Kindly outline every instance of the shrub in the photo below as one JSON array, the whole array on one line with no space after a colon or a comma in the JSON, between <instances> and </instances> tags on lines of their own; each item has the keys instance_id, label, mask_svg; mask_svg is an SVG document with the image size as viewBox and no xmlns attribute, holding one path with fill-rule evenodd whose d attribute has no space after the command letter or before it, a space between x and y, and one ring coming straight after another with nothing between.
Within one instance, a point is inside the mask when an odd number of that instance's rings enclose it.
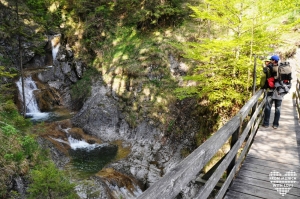
<instances>
[{"instance_id":1,"label":"shrub","mask_svg":"<svg viewBox=\"0 0 300 199\"><path fill-rule=\"evenodd\" d=\"M77 194L76 194L74 189L75 185L71 183L70 182L66 177L64 173L56 168L56 166L52 162L40 168L31 171L31 178L32 182L29 187L28 189L29 195L28 199L43 199L45 198L54 199L58 198L63 199L74 199L78 198Z\"/></svg>"}]
</instances>

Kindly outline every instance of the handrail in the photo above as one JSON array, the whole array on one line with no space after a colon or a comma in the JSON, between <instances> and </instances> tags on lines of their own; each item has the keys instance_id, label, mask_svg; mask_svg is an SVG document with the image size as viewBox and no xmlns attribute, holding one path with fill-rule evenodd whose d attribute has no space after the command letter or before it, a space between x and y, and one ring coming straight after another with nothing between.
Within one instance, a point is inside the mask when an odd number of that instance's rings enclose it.
<instances>
[{"instance_id":1,"label":"handrail","mask_svg":"<svg viewBox=\"0 0 300 199\"><path fill-rule=\"evenodd\" d=\"M155 198L166 199L174 199L180 192L184 188L192 181L194 181L199 173L203 168L226 142L231 136L231 148L230 150L214 172L204 185L203 185L195 198L205 199L209 196L224 173L227 168L227 177L221 188L217 194L216 198L222 198L230 184L234 176L245 156L256 132L259 124L263 116L264 105L266 100L263 98L264 90L258 90L237 114L206 141L202 144L176 166L167 173L158 181L151 186L140 195L137 199L151 199ZM237 160L236 157L240 148L245 141L247 142ZM245 121L246 116L249 121Z\"/></svg>"}]
</instances>

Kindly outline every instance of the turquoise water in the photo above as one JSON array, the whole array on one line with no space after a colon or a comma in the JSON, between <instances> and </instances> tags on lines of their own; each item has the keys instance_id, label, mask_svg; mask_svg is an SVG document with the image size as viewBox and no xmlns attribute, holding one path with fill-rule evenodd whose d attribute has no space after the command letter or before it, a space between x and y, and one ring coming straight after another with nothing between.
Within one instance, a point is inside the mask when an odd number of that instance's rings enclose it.
<instances>
[{"instance_id":1,"label":"turquoise water","mask_svg":"<svg viewBox=\"0 0 300 199\"><path fill-rule=\"evenodd\" d=\"M106 165L111 162L115 158L117 154L118 148L116 145L101 145L92 149L84 148L70 149L69 153L71 158L71 160L70 164L71 170L75 170L80 176L85 177L90 176L97 173L98 172Z\"/></svg>"}]
</instances>

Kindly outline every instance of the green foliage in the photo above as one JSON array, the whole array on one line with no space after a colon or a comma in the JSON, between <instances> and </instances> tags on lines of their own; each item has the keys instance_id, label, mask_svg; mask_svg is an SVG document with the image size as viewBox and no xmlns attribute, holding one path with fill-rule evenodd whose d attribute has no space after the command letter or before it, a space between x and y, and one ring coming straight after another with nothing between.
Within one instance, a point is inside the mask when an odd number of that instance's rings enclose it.
<instances>
[{"instance_id":1,"label":"green foliage","mask_svg":"<svg viewBox=\"0 0 300 199\"><path fill-rule=\"evenodd\" d=\"M12 100L9 100L5 102L1 101L1 98L0 100L0 121L2 121L8 124L12 125L17 129L21 131L23 131L26 129L27 129L32 126L32 124L29 119L24 119L19 113L16 106L15 105Z\"/></svg>"},{"instance_id":2,"label":"green foliage","mask_svg":"<svg viewBox=\"0 0 300 199\"><path fill-rule=\"evenodd\" d=\"M11 78L17 75L16 73L7 72L5 71L5 67L4 66L0 66L0 77L7 77Z\"/></svg>"},{"instance_id":3,"label":"green foliage","mask_svg":"<svg viewBox=\"0 0 300 199\"><path fill-rule=\"evenodd\" d=\"M11 65L11 64L8 59L6 59L0 54L0 64L6 65L4 66L0 66L0 78L3 80L0 80L0 93L1 91L0 99L1 97L0 101L7 100L4 98L10 99L14 95L13 90L11 87L12 84L6 83L4 83L3 79L6 78L12 78L16 76L17 75L17 71L13 68L11 68L7 67Z\"/></svg>"},{"instance_id":4,"label":"green foliage","mask_svg":"<svg viewBox=\"0 0 300 199\"><path fill-rule=\"evenodd\" d=\"M31 135L26 135L19 139L21 145L23 149L24 155L29 156L27 157L31 157L32 153L33 155L34 153L38 148L38 144L34 138L35 137L29 136Z\"/></svg>"},{"instance_id":5,"label":"green foliage","mask_svg":"<svg viewBox=\"0 0 300 199\"><path fill-rule=\"evenodd\" d=\"M2 132L7 136L16 135L17 134L17 130L12 126L10 125L6 125L2 127L1 128Z\"/></svg>"},{"instance_id":6,"label":"green foliage","mask_svg":"<svg viewBox=\"0 0 300 199\"><path fill-rule=\"evenodd\" d=\"M34 164L38 146L36 142L33 137L29 135L25 135L25 133L31 126L30 121L20 116L12 100L6 101L8 97L1 96L0 101L0 138L1 142L0 151L0 167L2 168L1 172L0 183L0 197L7 193L7 184L13 175L25 175L28 171L30 164Z\"/></svg>"},{"instance_id":7,"label":"green foliage","mask_svg":"<svg viewBox=\"0 0 300 199\"><path fill-rule=\"evenodd\" d=\"M29 187L28 189L29 195L28 199L42 199L46 198L53 199L57 198L66 199L73 199L78 198L78 197L74 190L75 185L71 183L64 173L56 168L56 166L51 162L42 167L35 169L31 171L31 176L32 182Z\"/></svg>"},{"instance_id":8,"label":"green foliage","mask_svg":"<svg viewBox=\"0 0 300 199\"><path fill-rule=\"evenodd\" d=\"M32 165L40 164L44 161L49 158L45 152L39 148L37 143L33 135L28 133L31 130L32 124L29 119L26 119L19 114L16 106L11 99L13 97L8 93L3 91L3 87L1 87L0 104L0 138L1 142L0 149L0 166L1 170L0 181L0 198L5 198L8 190L8 186L13 176L17 176L19 175L26 176L29 170ZM12 90L11 87L8 87L8 89Z\"/></svg>"},{"instance_id":9,"label":"green foliage","mask_svg":"<svg viewBox=\"0 0 300 199\"><path fill-rule=\"evenodd\" d=\"M134 21L137 25L139 29L146 30L158 27L159 26L168 26L173 25L173 26L180 22L184 15L184 9L182 9L181 4L177 1L178 2L172 1L166 1L162 4L161 1L146 1L140 6L143 6L143 9L140 9L134 12L134 17L131 19L135 19L137 21Z\"/></svg>"},{"instance_id":10,"label":"green foliage","mask_svg":"<svg viewBox=\"0 0 300 199\"><path fill-rule=\"evenodd\" d=\"M52 0L26 0L25 2L28 7L33 15L31 16L36 23L39 23L40 26L43 26L44 29L48 31L59 28L61 24L65 21L63 17L62 10L63 6L65 5L65 1L63 0L58 1Z\"/></svg>"},{"instance_id":11,"label":"green foliage","mask_svg":"<svg viewBox=\"0 0 300 199\"><path fill-rule=\"evenodd\" d=\"M19 142L17 140L19 136L16 132L16 129L9 125L4 125L1 123L2 126L0 130L0 138L1 142L0 151L0 165L1 169L0 184L0 197L6 195L7 191L7 183L10 178L11 180L11 176L16 175L24 174L27 170L28 166L27 160L24 157L22 149Z\"/></svg>"},{"instance_id":12,"label":"green foliage","mask_svg":"<svg viewBox=\"0 0 300 199\"><path fill-rule=\"evenodd\" d=\"M2 122L0 123L4 126L1 127L1 131L3 134L3 136L9 139L14 139L14 141L18 146L13 151L5 153L4 158L7 160L12 160L17 162L21 162L23 160L28 157L30 157L35 153L38 148L38 145L34 138L30 135L26 135L24 136L13 126ZM8 147L11 148L11 147L10 143L6 143L10 146Z\"/></svg>"},{"instance_id":13,"label":"green foliage","mask_svg":"<svg viewBox=\"0 0 300 199\"><path fill-rule=\"evenodd\" d=\"M224 110L230 110L235 107L240 107L248 99L251 90L253 66L253 54L262 55L272 52L272 46L276 46L280 42L279 37L282 32L276 25L276 31L271 31L267 24L273 19L283 14L286 10L276 10L266 5L271 5L274 1L261 2L253 3L252 1L224 0L220 1L212 0L207 0L197 7L193 6L189 7L194 11L193 17L201 20L207 25L206 29L209 39L199 38L198 42L186 42L184 45L180 44L175 46L184 51L184 57L198 61L198 66L193 68L190 74L185 80L195 82L195 86L188 87L184 87L176 89L177 96L181 99L188 97L195 96L201 100L209 100L209 105L213 111L221 113Z\"/></svg>"},{"instance_id":14,"label":"green foliage","mask_svg":"<svg viewBox=\"0 0 300 199\"><path fill-rule=\"evenodd\" d=\"M84 73L82 79L81 79L71 86L71 95L73 100L78 102L79 103L83 103L91 94L91 87L93 80L94 80L100 77L100 75L98 71L94 68L88 68Z\"/></svg>"}]
</instances>

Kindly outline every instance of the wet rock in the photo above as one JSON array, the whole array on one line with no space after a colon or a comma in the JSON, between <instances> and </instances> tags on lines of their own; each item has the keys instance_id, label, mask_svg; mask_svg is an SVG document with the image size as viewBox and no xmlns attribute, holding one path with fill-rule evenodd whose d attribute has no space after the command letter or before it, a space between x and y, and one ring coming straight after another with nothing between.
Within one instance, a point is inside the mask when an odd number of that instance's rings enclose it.
<instances>
[{"instance_id":1,"label":"wet rock","mask_svg":"<svg viewBox=\"0 0 300 199\"><path fill-rule=\"evenodd\" d=\"M14 178L13 181L13 190L16 190L20 197L20 199L25 199L26 197L25 198L26 190L26 186L27 184L23 178L19 176L18 176Z\"/></svg>"},{"instance_id":2,"label":"wet rock","mask_svg":"<svg viewBox=\"0 0 300 199\"><path fill-rule=\"evenodd\" d=\"M72 119L72 123L76 126L83 128L86 133L96 136L105 141L110 141L122 139L123 140L131 145L131 153L127 158L110 164L108 166L113 168L117 171L134 177L146 187L148 187L158 180L167 172L176 165L178 164L181 159L180 153L181 145L177 144L174 148L169 142L164 140L162 132L153 125L149 124L146 120L138 124L136 128L130 128L119 110L118 111L117 102L107 95L109 91L99 80L92 88L92 95L86 102L80 111Z\"/></svg>"},{"instance_id":3,"label":"wet rock","mask_svg":"<svg viewBox=\"0 0 300 199\"><path fill-rule=\"evenodd\" d=\"M49 81L48 84L49 86L54 88L58 90L60 90L64 84L63 82L59 81Z\"/></svg>"},{"instance_id":4,"label":"wet rock","mask_svg":"<svg viewBox=\"0 0 300 199\"><path fill-rule=\"evenodd\" d=\"M41 55L34 55L31 60L26 63L24 67L25 68L39 68L44 67L47 61L46 61L47 59L45 54L45 56Z\"/></svg>"},{"instance_id":5,"label":"wet rock","mask_svg":"<svg viewBox=\"0 0 300 199\"><path fill-rule=\"evenodd\" d=\"M106 184L110 191L112 196L116 197L114 198L118 198L120 197L129 199L131 198L135 198L142 194L142 191L138 184L138 182L133 178L129 176L123 174L111 168L107 168L102 170L96 174L96 177L100 177Z\"/></svg>"},{"instance_id":6,"label":"wet rock","mask_svg":"<svg viewBox=\"0 0 300 199\"><path fill-rule=\"evenodd\" d=\"M63 152L58 149L56 145L55 147L54 144L47 139L40 137L37 140L40 146L45 149L49 149L51 156L51 157L55 164L59 169L63 169L67 163L68 164L70 162L70 158Z\"/></svg>"},{"instance_id":7,"label":"wet rock","mask_svg":"<svg viewBox=\"0 0 300 199\"><path fill-rule=\"evenodd\" d=\"M68 75L72 70L72 69L69 63L67 62L63 62L61 65L61 69L63 74Z\"/></svg>"},{"instance_id":8,"label":"wet rock","mask_svg":"<svg viewBox=\"0 0 300 199\"><path fill-rule=\"evenodd\" d=\"M80 61L76 61L74 62L75 68L76 73L78 77L78 78L82 78L83 74L83 71L85 67L84 67L82 62Z\"/></svg>"},{"instance_id":9,"label":"wet rock","mask_svg":"<svg viewBox=\"0 0 300 199\"><path fill-rule=\"evenodd\" d=\"M39 90L34 91L34 95L35 95L38 106L41 112L46 112L50 111L56 107L61 105L61 102L60 95L56 89L51 87L39 84L38 85L37 83Z\"/></svg>"},{"instance_id":10,"label":"wet rock","mask_svg":"<svg viewBox=\"0 0 300 199\"><path fill-rule=\"evenodd\" d=\"M94 176L90 178L90 179L78 182L75 182L78 184L75 188L79 197L82 199L90 198L97 199L115 199L110 192L108 187L104 181L101 178Z\"/></svg>"}]
</instances>

